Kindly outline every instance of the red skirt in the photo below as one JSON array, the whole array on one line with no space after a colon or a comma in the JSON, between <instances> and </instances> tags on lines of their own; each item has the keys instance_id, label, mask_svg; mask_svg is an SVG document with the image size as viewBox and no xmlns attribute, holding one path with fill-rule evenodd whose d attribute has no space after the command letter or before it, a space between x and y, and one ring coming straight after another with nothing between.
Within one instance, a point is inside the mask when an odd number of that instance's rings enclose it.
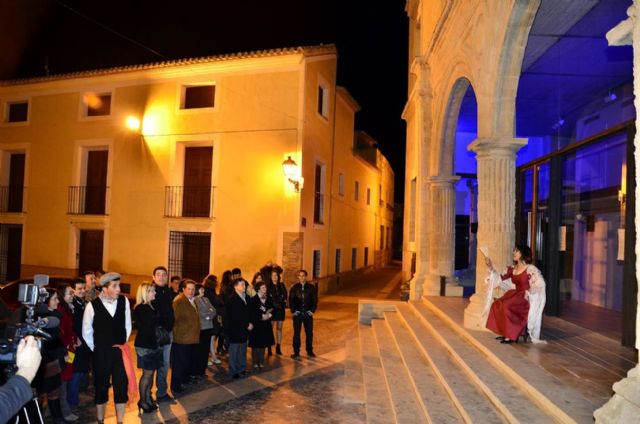
<instances>
[{"instance_id":1,"label":"red skirt","mask_svg":"<svg viewBox=\"0 0 640 424\"><path fill-rule=\"evenodd\" d=\"M509 290L500 298L493 302L487 322L486 327L495 333L515 341L522 332L527 323L529 308L529 303L525 298L525 291Z\"/></svg>"}]
</instances>

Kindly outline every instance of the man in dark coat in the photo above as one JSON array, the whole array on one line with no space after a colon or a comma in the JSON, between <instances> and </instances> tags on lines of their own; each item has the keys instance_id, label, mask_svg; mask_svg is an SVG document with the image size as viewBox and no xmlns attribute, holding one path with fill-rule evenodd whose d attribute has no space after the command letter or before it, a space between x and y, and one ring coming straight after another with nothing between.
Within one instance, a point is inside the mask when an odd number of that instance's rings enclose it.
<instances>
[{"instance_id":1,"label":"man in dark coat","mask_svg":"<svg viewBox=\"0 0 640 424\"><path fill-rule=\"evenodd\" d=\"M156 290L156 295L155 300L151 303L154 309L158 312L159 318L159 324L172 335L175 317L172 303L176 295L168 284L168 273L166 268L162 266L158 266L153 271L152 276ZM168 394L167 376L170 364L171 342L161 347L163 354L163 364L156 374L156 384L157 390L155 399L159 402L173 401L173 397Z\"/></svg>"},{"instance_id":2,"label":"man in dark coat","mask_svg":"<svg viewBox=\"0 0 640 424\"><path fill-rule=\"evenodd\" d=\"M292 286L289 293L289 304L293 317L294 326L293 347L294 353L290 356L295 359L300 358L301 336L301 328L304 324L306 348L308 357L315 357L313 350L313 316L317 307L317 294L316 287L312 284L308 283L306 279L308 274L306 270L300 270L298 273L298 283Z\"/></svg>"},{"instance_id":3,"label":"man in dark coat","mask_svg":"<svg viewBox=\"0 0 640 424\"><path fill-rule=\"evenodd\" d=\"M226 331L229 338L229 360L230 374L236 379L246 374L246 361L247 341L249 333L253 328L251 321L251 315L246 296L246 281L242 279L233 281L235 293L230 296L225 306L226 316L224 320Z\"/></svg>"},{"instance_id":4,"label":"man in dark coat","mask_svg":"<svg viewBox=\"0 0 640 424\"><path fill-rule=\"evenodd\" d=\"M90 370L91 358L91 352L82 336L82 324L85 307L86 285L85 279L81 278L75 278L73 285L73 290L74 294L73 301L73 319L72 326L80 344L75 349L75 357L73 363L73 373L72 380L69 382L67 392L67 401L69 406L72 410L78 407L79 403L79 392L81 383Z\"/></svg>"}]
</instances>

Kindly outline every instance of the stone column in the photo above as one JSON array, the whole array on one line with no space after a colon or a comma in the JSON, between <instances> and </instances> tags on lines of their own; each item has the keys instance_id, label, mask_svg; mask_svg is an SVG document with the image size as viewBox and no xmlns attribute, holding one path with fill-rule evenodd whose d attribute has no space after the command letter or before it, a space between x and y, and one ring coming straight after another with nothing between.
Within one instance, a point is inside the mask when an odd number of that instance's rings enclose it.
<instances>
[{"instance_id":1,"label":"stone column","mask_svg":"<svg viewBox=\"0 0 640 424\"><path fill-rule=\"evenodd\" d=\"M500 270L510 263L515 240L515 227L514 223L516 199L515 194L515 153L526 144L526 139L478 138L467 148L476 153L478 174L478 225L477 242L478 248L486 246L495 268ZM485 329L487 316L482 315L487 289L484 280L488 273L482 253L477 253L476 272L476 290L464 314L464 323L465 327L478 330Z\"/></svg>"},{"instance_id":2,"label":"stone column","mask_svg":"<svg viewBox=\"0 0 640 424\"><path fill-rule=\"evenodd\" d=\"M636 366L628 372L627 377L613 384L614 395L606 404L594 412L594 417L597 423L637 423L640 416L640 365L636 363ZM636 111L640 111L640 22L637 18L637 12L640 5L640 0L634 0L634 4L627 11L629 18L618 25L607 34L607 38L610 45L627 45L632 44L634 48L634 83L635 105ZM637 215L640 211L640 131L635 134L634 144L635 148L636 207L635 232L640 235L640 222ZM638 290L638 306L636 318L636 348L640 350L640 290ZM640 237L637 237L635 249L636 255L636 273L637 281L640 281ZM640 128L640 114L636 113L636 128ZM632 231L629 227L626 231Z\"/></svg>"},{"instance_id":3,"label":"stone column","mask_svg":"<svg viewBox=\"0 0 640 424\"><path fill-rule=\"evenodd\" d=\"M427 218L428 223L429 257L429 267L423 290L423 295L440 295L440 276L446 276L449 294L462 295L461 289L455 290L456 285L453 278L454 270L455 214L456 201L455 196L455 187L460 178L456 176L443 177L439 176L427 177L428 190L430 200Z\"/></svg>"},{"instance_id":4,"label":"stone column","mask_svg":"<svg viewBox=\"0 0 640 424\"><path fill-rule=\"evenodd\" d=\"M432 122L431 107L432 95L430 85L430 69L423 57L416 57L411 67L412 73L416 75L415 91L412 96L415 105L414 118L418 122L415 153L418 165L416 195L416 236L415 240L416 254L416 272L410 283L410 300L420 300L423 294L423 287L428 277L429 263L429 245L430 241L428 235L428 209L430 202L427 175L429 175L429 168L428 164L430 148Z\"/></svg>"}]
</instances>

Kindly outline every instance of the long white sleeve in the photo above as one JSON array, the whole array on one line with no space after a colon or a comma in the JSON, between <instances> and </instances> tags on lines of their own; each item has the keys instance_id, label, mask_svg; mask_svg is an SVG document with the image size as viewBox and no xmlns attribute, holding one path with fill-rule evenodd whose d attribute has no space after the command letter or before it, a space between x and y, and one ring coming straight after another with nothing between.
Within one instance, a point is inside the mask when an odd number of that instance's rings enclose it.
<instances>
[{"instance_id":1,"label":"long white sleeve","mask_svg":"<svg viewBox=\"0 0 640 424\"><path fill-rule=\"evenodd\" d=\"M95 313L91 301L86 305L83 317L82 326L82 336L88 347L93 351L94 349L94 341L93 334L94 336L93 323ZM129 321L130 324L130 318Z\"/></svg>"},{"instance_id":2,"label":"long white sleeve","mask_svg":"<svg viewBox=\"0 0 640 424\"><path fill-rule=\"evenodd\" d=\"M132 330L132 322L131 315L130 304L129 300L125 297L125 318L126 336L126 340L128 340L131 334Z\"/></svg>"}]
</instances>

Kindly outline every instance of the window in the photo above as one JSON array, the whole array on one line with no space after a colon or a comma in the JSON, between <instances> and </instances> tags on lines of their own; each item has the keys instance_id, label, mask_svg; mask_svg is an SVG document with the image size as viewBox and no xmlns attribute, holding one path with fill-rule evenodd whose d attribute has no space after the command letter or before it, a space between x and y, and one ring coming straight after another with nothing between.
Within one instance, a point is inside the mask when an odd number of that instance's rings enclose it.
<instances>
[{"instance_id":1,"label":"window","mask_svg":"<svg viewBox=\"0 0 640 424\"><path fill-rule=\"evenodd\" d=\"M341 172L339 175L338 188L338 193L340 196L344 196L345 192L345 177L344 173Z\"/></svg>"},{"instance_id":2,"label":"window","mask_svg":"<svg viewBox=\"0 0 640 424\"><path fill-rule=\"evenodd\" d=\"M194 86L185 86L183 90L183 95L181 109L187 109L210 108L214 107L215 99L215 85L198 85Z\"/></svg>"},{"instance_id":3,"label":"window","mask_svg":"<svg viewBox=\"0 0 640 424\"><path fill-rule=\"evenodd\" d=\"M364 249L364 266L366 267L368 266L369 254L369 249L370 248L366 247Z\"/></svg>"},{"instance_id":4,"label":"window","mask_svg":"<svg viewBox=\"0 0 640 424\"><path fill-rule=\"evenodd\" d=\"M169 275L175 275L199 281L208 275L210 270L210 257L211 233L205 232L183 232L171 231L169 241L169 256L168 265Z\"/></svg>"},{"instance_id":5,"label":"window","mask_svg":"<svg viewBox=\"0 0 640 424\"><path fill-rule=\"evenodd\" d=\"M321 263L321 251L319 250L314 250L313 253L313 268L312 277L315 281L316 280L320 277Z\"/></svg>"},{"instance_id":6,"label":"window","mask_svg":"<svg viewBox=\"0 0 640 424\"><path fill-rule=\"evenodd\" d=\"M383 186L379 185L379 203L382 207L383 203L383 196L382 187Z\"/></svg>"},{"instance_id":7,"label":"window","mask_svg":"<svg viewBox=\"0 0 640 424\"><path fill-rule=\"evenodd\" d=\"M319 114L328 119L328 102L329 90L320 84L318 87L318 108L317 110Z\"/></svg>"},{"instance_id":8,"label":"window","mask_svg":"<svg viewBox=\"0 0 640 424\"><path fill-rule=\"evenodd\" d=\"M314 189L315 193L314 200L314 223L319 224L323 224L324 220L324 180L325 166L320 163L316 163L315 172L315 185Z\"/></svg>"},{"instance_id":9,"label":"window","mask_svg":"<svg viewBox=\"0 0 640 424\"><path fill-rule=\"evenodd\" d=\"M371 190L368 186L366 194L366 204L369 205L371 204Z\"/></svg>"},{"instance_id":10,"label":"window","mask_svg":"<svg viewBox=\"0 0 640 424\"><path fill-rule=\"evenodd\" d=\"M380 240L379 249L382 250L384 249L384 235L385 237L384 229L384 225L380 225Z\"/></svg>"},{"instance_id":11,"label":"window","mask_svg":"<svg viewBox=\"0 0 640 424\"><path fill-rule=\"evenodd\" d=\"M357 248L352 248L351 263L351 269L354 270L356 269L357 265Z\"/></svg>"},{"instance_id":12,"label":"window","mask_svg":"<svg viewBox=\"0 0 640 424\"><path fill-rule=\"evenodd\" d=\"M416 220L416 200L417 178L412 178L410 185L410 199L409 222L409 242L415 242Z\"/></svg>"},{"instance_id":13,"label":"window","mask_svg":"<svg viewBox=\"0 0 640 424\"><path fill-rule=\"evenodd\" d=\"M354 188L354 201L356 201L356 203L359 199L359 181L355 181Z\"/></svg>"},{"instance_id":14,"label":"window","mask_svg":"<svg viewBox=\"0 0 640 424\"><path fill-rule=\"evenodd\" d=\"M26 122L28 119L28 101L20 101L20 102L7 103L7 112L6 121L11 123L16 122Z\"/></svg>"},{"instance_id":15,"label":"window","mask_svg":"<svg viewBox=\"0 0 640 424\"><path fill-rule=\"evenodd\" d=\"M335 258L335 273L338 274L341 272L341 249L336 249Z\"/></svg>"},{"instance_id":16,"label":"window","mask_svg":"<svg viewBox=\"0 0 640 424\"><path fill-rule=\"evenodd\" d=\"M389 249L391 246L391 238L390 227L387 226L386 229L386 249Z\"/></svg>"},{"instance_id":17,"label":"window","mask_svg":"<svg viewBox=\"0 0 640 424\"><path fill-rule=\"evenodd\" d=\"M84 96L84 100L86 107L86 116L90 117L97 116L107 116L111 114L111 103L112 97L111 93L106 93L100 94L90 93Z\"/></svg>"}]
</instances>

